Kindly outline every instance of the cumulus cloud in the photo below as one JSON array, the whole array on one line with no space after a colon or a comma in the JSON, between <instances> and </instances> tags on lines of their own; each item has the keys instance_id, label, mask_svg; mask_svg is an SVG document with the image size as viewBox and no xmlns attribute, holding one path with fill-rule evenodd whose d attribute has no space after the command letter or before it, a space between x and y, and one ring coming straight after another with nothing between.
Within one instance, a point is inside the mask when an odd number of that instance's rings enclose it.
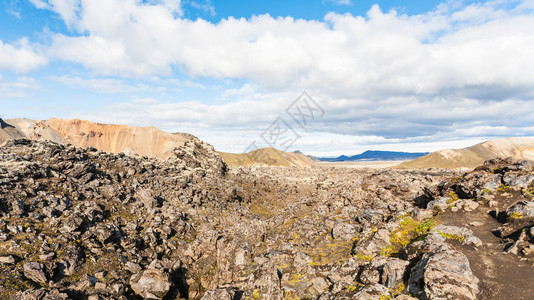
<instances>
[{"instance_id":1,"label":"cumulus cloud","mask_svg":"<svg viewBox=\"0 0 534 300\"><path fill-rule=\"evenodd\" d=\"M48 60L44 56L34 51L31 47L28 40L24 38L19 40L13 44L4 43L0 40L0 70L10 70L19 73L23 73L37 68L46 64Z\"/></svg>"},{"instance_id":2,"label":"cumulus cloud","mask_svg":"<svg viewBox=\"0 0 534 300\"><path fill-rule=\"evenodd\" d=\"M411 95L432 94L476 88L482 92L485 88L502 89L511 87L522 90L534 83L534 58L531 54L534 44L530 28L534 28L534 16L521 11L506 11L496 4L474 4L458 10L443 9L416 16L399 15L395 10L384 14L376 4L365 17L329 13L323 22L271 17L267 15L254 16L250 19L224 19L215 24L202 20L192 21L178 18L165 3L146 5L134 1L114 0L81 0L79 7L72 4L70 12L58 11L68 24L73 16L78 16L74 23L78 32L87 34L70 36L55 34L49 54L59 59L76 62L102 74L125 76L170 75L175 66L193 77L244 78L271 90L282 90L313 87L339 96L356 95L381 98L385 95Z\"/></svg>"},{"instance_id":3,"label":"cumulus cloud","mask_svg":"<svg viewBox=\"0 0 534 300\"><path fill-rule=\"evenodd\" d=\"M227 18L213 24L201 19L195 21L183 19L179 1L87 0L31 0L37 7L53 10L73 29L71 34L52 34L48 55L56 59L80 64L97 74L141 78L173 75L177 68L191 78L239 79L246 82L242 87L221 92L223 103L210 105L197 101L177 103L151 102L126 102L94 118L120 120L126 123L141 119L164 128L187 126L192 130L203 128L224 128L238 131L259 130L270 123L302 90L306 90L320 101L326 112L324 120L314 123L314 131L328 136L335 135L384 138L384 143L404 141L423 144L431 140L449 140L534 133L527 125L534 116L530 103L534 98L534 18L531 1L488 1L481 3L450 1L425 14L405 15L394 10L385 12L375 4L365 16L329 13L322 21L272 17L268 15L253 16L248 19Z\"/></svg>"}]
</instances>

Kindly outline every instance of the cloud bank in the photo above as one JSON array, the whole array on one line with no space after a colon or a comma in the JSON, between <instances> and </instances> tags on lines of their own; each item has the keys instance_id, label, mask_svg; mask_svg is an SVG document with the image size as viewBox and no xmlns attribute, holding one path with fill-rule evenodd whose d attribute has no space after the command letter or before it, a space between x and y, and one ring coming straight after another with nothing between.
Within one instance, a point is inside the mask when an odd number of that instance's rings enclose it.
<instances>
[{"instance_id":1,"label":"cloud bank","mask_svg":"<svg viewBox=\"0 0 534 300\"><path fill-rule=\"evenodd\" d=\"M353 136L374 136L392 141L435 140L516 135L532 135L534 84L534 1L506 1L468 2L450 1L425 14L407 15L392 11L384 12L375 4L365 16L329 14L319 21L272 17L268 15L253 16L248 19L227 18L215 24L201 19L195 21L184 19L180 1L88 0L31 0L37 8L54 11L72 31L68 34L51 32L49 45L44 45L46 59L30 49L27 41L21 41L17 47L0 43L0 52L27 57L8 61L0 61L0 67L25 72L45 64L47 60L79 64L96 76L111 76L139 80L156 76L167 78L179 72L193 79L206 78L244 80L246 92L235 94L230 91L221 94L221 99L231 94L229 102L208 104L198 101L167 103L157 100L140 104L137 100L123 101L120 110L112 109L94 117L103 120L121 120L132 124L132 115L145 115L144 121L166 128L227 128L232 130L259 129L268 125L304 89L317 98L326 111L325 118L314 125L315 132ZM91 85L116 93L115 82L107 79L84 79L74 76L58 78L67 84Z\"/></svg>"}]
</instances>

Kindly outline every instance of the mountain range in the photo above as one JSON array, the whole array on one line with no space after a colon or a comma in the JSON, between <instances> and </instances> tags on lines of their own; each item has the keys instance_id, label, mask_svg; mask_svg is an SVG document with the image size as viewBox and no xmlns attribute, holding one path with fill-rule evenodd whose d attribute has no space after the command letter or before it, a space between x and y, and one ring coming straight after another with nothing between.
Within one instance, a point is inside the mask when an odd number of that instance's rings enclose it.
<instances>
[{"instance_id":1,"label":"mountain range","mask_svg":"<svg viewBox=\"0 0 534 300\"><path fill-rule=\"evenodd\" d=\"M0 120L0 145L8 140L24 138L34 140L45 140L74 145L78 147L91 148L110 153L124 153L131 156L135 155L165 159L172 156L175 148L183 145L188 141L200 141L194 136L187 133L169 133L153 127L136 127L132 126L103 124L82 120L75 119L69 120L52 118L44 121L20 118ZM245 153L238 154L218 152L228 165L235 167L240 166L251 167L255 166L310 167L314 165L314 161L335 162L352 161L364 161L409 160L393 167L400 169L415 169L434 168L455 169L464 168L473 169L489 159L509 157L517 159L529 159L534 160L534 139L525 137L515 137L502 139L491 140L469 147L461 149L445 149L430 153L417 153L369 150L357 155L349 156L344 155L334 158L306 156L300 150L290 153L270 148L264 148Z\"/></svg>"},{"instance_id":2,"label":"mountain range","mask_svg":"<svg viewBox=\"0 0 534 300\"><path fill-rule=\"evenodd\" d=\"M391 151L385 151L369 150L360 154L351 156L342 155L334 158L321 157L317 159L321 161L331 162L354 161L378 161L401 160L411 160L429 154L428 152L422 153L399 152Z\"/></svg>"},{"instance_id":3,"label":"mountain range","mask_svg":"<svg viewBox=\"0 0 534 300\"><path fill-rule=\"evenodd\" d=\"M196 137L187 133L169 133L153 127L140 127L121 125L100 124L84 120L73 119L69 120L53 118L45 121L41 121L22 118L0 120L0 145L8 140L24 138L35 140L47 140L67 144L71 144L78 147L87 148L91 147L109 153L124 153L131 156L135 155L165 159L173 155L174 148L184 145L186 141L194 140L199 141ZM308 167L313 165L313 161L309 158L302 154L285 152L271 148L263 148L246 153L238 154L219 152L220 156L231 166L285 166Z\"/></svg>"}]
</instances>

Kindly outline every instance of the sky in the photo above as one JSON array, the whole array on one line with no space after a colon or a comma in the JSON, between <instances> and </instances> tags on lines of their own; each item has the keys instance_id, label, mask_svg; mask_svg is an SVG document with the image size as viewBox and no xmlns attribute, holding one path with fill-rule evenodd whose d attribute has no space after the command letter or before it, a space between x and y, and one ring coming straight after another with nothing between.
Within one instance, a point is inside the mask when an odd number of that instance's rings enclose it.
<instances>
[{"instance_id":1,"label":"sky","mask_svg":"<svg viewBox=\"0 0 534 300\"><path fill-rule=\"evenodd\" d=\"M0 0L0 118L26 118L44 120L52 117L137 126L153 126L169 132L188 132L214 145L217 150L237 153L266 146L320 156L353 155L366 150L431 151L446 148L460 148L490 139L515 136L534 136L534 0L450 1L295 0L291 1L152 0Z\"/></svg>"}]
</instances>

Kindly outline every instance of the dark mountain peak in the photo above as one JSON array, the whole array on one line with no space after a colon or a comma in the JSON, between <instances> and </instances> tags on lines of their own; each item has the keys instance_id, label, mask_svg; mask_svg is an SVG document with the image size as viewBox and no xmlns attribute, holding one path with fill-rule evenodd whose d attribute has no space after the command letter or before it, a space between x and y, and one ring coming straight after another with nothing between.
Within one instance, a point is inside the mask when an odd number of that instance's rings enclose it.
<instances>
[{"instance_id":1,"label":"dark mountain peak","mask_svg":"<svg viewBox=\"0 0 534 300\"><path fill-rule=\"evenodd\" d=\"M420 153L402 152L390 151L372 150L368 150L358 155L350 156L342 155L338 157L334 158L319 158L319 160L324 161L330 161L334 162L339 161L357 161L370 160L374 161L389 160L409 160L417 158L429 154L427 153Z\"/></svg>"}]
</instances>

